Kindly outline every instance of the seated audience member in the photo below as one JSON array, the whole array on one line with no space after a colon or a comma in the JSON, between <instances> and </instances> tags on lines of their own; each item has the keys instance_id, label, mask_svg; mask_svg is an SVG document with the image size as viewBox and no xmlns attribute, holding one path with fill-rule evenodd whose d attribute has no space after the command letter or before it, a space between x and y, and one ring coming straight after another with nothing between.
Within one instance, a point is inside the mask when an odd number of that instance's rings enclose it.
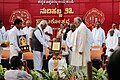
<instances>
[{"instance_id":1,"label":"seated audience member","mask_svg":"<svg viewBox=\"0 0 120 80\"><path fill-rule=\"evenodd\" d=\"M54 54L52 58L49 60L48 64L49 72L56 70L55 71L57 70L58 71L61 76L62 74L62 70L60 70L64 68L63 67L67 69L67 65L65 57L62 57L62 55L58 55ZM55 66L56 65L58 66Z\"/></svg>"},{"instance_id":2,"label":"seated audience member","mask_svg":"<svg viewBox=\"0 0 120 80\"><path fill-rule=\"evenodd\" d=\"M20 70L19 67L22 67L20 66L21 62L20 58L17 56L13 56L10 61L11 63L11 69L5 72L4 76L5 80L32 80L32 76L25 71ZM27 68L26 66L25 68Z\"/></svg>"},{"instance_id":3,"label":"seated audience member","mask_svg":"<svg viewBox=\"0 0 120 80\"><path fill-rule=\"evenodd\" d=\"M120 49L116 49L118 50L115 50L111 56L110 55L109 61L107 65L107 69L108 75L109 80L120 80L119 74L120 70Z\"/></svg>"},{"instance_id":4,"label":"seated audience member","mask_svg":"<svg viewBox=\"0 0 120 80\"><path fill-rule=\"evenodd\" d=\"M62 72L61 69L63 69L63 66L66 70L67 68L66 58L63 56L65 55L69 54L68 53L66 49L67 49L67 45L65 48L65 43L64 45L62 41L62 50L59 52L53 52L53 57L49 60L48 65L49 72L51 72L53 70L54 71L58 71L61 76L65 76L61 74L63 73ZM59 40L57 37L55 40Z\"/></svg>"}]
</instances>

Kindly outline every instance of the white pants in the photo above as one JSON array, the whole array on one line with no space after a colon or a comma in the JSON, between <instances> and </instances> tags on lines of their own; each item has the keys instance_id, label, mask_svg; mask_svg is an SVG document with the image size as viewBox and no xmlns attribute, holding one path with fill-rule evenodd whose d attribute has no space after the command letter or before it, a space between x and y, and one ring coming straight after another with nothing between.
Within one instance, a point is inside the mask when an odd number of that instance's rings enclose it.
<instances>
[{"instance_id":1,"label":"white pants","mask_svg":"<svg viewBox=\"0 0 120 80\"><path fill-rule=\"evenodd\" d=\"M0 54L0 63L1 65L1 61L2 57L1 59L2 54Z\"/></svg>"},{"instance_id":2,"label":"white pants","mask_svg":"<svg viewBox=\"0 0 120 80\"><path fill-rule=\"evenodd\" d=\"M1 64L2 52L2 47L0 47L0 62Z\"/></svg>"},{"instance_id":3,"label":"white pants","mask_svg":"<svg viewBox=\"0 0 120 80\"><path fill-rule=\"evenodd\" d=\"M10 59L14 56L18 56L18 52L15 48L15 46L11 45L10 46Z\"/></svg>"},{"instance_id":4,"label":"white pants","mask_svg":"<svg viewBox=\"0 0 120 80\"><path fill-rule=\"evenodd\" d=\"M84 67L80 66L72 66L74 67L74 71L78 73L76 74L80 73L81 69L84 73L85 74L87 74L87 66L82 66Z\"/></svg>"},{"instance_id":5,"label":"white pants","mask_svg":"<svg viewBox=\"0 0 120 80\"><path fill-rule=\"evenodd\" d=\"M71 57L72 51L70 49L68 50L69 54L68 57L69 65L71 65Z\"/></svg>"},{"instance_id":6,"label":"white pants","mask_svg":"<svg viewBox=\"0 0 120 80\"><path fill-rule=\"evenodd\" d=\"M33 49L33 56L34 66L34 70L42 70L43 62L43 53L39 51L34 51Z\"/></svg>"}]
</instances>

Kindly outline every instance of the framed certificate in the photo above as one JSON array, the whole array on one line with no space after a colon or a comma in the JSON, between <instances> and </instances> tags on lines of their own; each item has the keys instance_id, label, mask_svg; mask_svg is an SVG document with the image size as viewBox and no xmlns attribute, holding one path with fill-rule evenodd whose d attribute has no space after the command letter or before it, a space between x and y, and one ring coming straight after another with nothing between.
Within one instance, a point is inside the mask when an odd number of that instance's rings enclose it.
<instances>
[{"instance_id":1,"label":"framed certificate","mask_svg":"<svg viewBox=\"0 0 120 80\"><path fill-rule=\"evenodd\" d=\"M60 51L61 49L61 42L54 42L53 40L51 47L52 51Z\"/></svg>"}]
</instances>

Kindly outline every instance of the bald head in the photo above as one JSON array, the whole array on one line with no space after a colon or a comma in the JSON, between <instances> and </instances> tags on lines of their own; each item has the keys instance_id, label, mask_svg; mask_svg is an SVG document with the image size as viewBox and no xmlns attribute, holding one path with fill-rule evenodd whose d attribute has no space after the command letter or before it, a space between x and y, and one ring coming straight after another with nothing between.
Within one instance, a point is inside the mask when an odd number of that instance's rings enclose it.
<instances>
[{"instance_id":1,"label":"bald head","mask_svg":"<svg viewBox=\"0 0 120 80\"><path fill-rule=\"evenodd\" d=\"M27 20L26 22L26 26L29 27L31 24L30 20Z\"/></svg>"},{"instance_id":2,"label":"bald head","mask_svg":"<svg viewBox=\"0 0 120 80\"><path fill-rule=\"evenodd\" d=\"M47 24L47 21L46 20L42 20L38 25L38 27L41 27L42 29L42 30L46 28Z\"/></svg>"}]
</instances>

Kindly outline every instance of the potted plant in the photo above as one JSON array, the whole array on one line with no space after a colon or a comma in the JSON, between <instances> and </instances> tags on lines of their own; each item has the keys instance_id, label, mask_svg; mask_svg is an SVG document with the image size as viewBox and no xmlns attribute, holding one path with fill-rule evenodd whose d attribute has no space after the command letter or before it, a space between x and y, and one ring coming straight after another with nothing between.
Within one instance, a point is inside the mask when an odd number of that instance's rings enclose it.
<instances>
[{"instance_id":1,"label":"potted plant","mask_svg":"<svg viewBox=\"0 0 120 80\"><path fill-rule=\"evenodd\" d=\"M5 67L4 69L2 65L0 65L0 80L4 80L4 74L7 69Z\"/></svg>"},{"instance_id":2,"label":"potted plant","mask_svg":"<svg viewBox=\"0 0 120 80\"><path fill-rule=\"evenodd\" d=\"M92 73L93 75L92 80L108 80L107 75L108 75L106 71L107 70L104 70L101 68L97 70L96 68L92 67L92 71L93 69Z\"/></svg>"}]
</instances>

